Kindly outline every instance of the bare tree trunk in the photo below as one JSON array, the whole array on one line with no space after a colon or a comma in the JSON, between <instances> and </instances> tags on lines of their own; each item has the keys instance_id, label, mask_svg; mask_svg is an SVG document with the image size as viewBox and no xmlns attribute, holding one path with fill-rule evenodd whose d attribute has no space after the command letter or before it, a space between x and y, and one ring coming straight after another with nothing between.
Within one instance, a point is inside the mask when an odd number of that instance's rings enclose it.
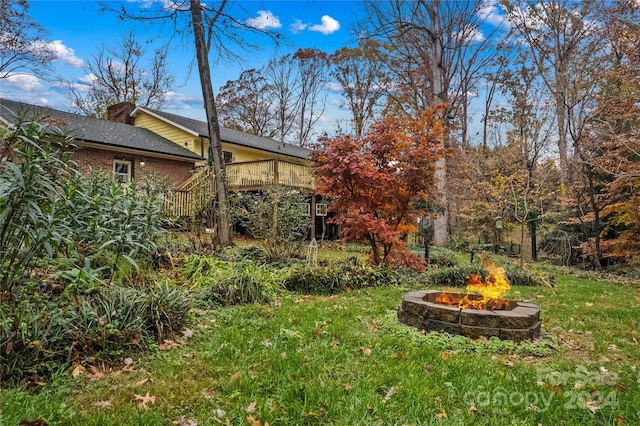
<instances>
[{"instance_id":1,"label":"bare tree trunk","mask_svg":"<svg viewBox=\"0 0 640 426\"><path fill-rule=\"evenodd\" d=\"M432 46L433 57L430 63L432 75L433 99L433 107L447 102L447 95L444 90L443 49L443 45L441 36L440 19L439 15L440 9L440 0L434 0L424 6L427 10L433 27L430 36L430 42ZM448 227L448 210L447 193L446 189L447 185L446 160L444 156L437 160L435 167L435 171L436 189L438 200L443 210L436 217L434 221L434 241L436 245L443 246L447 243ZM446 138L449 136L447 131L442 142L446 148ZM446 114L446 109L443 109L443 114Z\"/></svg>"},{"instance_id":2,"label":"bare tree trunk","mask_svg":"<svg viewBox=\"0 0 640 426\"><path fill-rule=\"evenodd\" d=\"M225 175L225 167L221 141L220 130L211 79L211 74L208 56L209 48L206 43L201 4L199 0L191 0L190 5L194 34L197 61L202 90L207 121L210 145L209 161L213 171L216 186L217 204L214 216L217 220L217 228L218 244L223 247L233 245L229 204Z\"/></svg>"}]
</instances>

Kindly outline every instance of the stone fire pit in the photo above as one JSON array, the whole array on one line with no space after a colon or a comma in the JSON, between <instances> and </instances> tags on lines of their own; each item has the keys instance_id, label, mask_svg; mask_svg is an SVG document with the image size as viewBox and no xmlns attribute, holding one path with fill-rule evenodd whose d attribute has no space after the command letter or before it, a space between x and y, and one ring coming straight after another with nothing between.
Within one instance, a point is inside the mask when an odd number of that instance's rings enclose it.
<instances>
[{"instance_id":1,"label":"stone fire pit","mask_svg":"<svg viewBox=\"0 0 640 426\"><path fill-rule=\"evenodd\" d=\"M501 339L517 341L536 338L541 334L540 308L534 304L509 300L504 308L492 310L464 309L454 306L437 303L436 299L444 292L433 290L428 291L414 291L406 293L398 310L398 321L422 330L433 331L442 331L474 338L495 336ZM451 293L462 298L465 294ZM476 296L469 295L470 300ZM477 296L480 300L482 296Z\"/></svg>"}]
</instances>

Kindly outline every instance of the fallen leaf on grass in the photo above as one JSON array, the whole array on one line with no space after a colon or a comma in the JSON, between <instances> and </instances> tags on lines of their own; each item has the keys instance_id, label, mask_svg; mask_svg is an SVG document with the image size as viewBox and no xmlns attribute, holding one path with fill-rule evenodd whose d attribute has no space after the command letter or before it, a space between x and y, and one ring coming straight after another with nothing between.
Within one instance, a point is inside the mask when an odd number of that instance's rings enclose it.
<instances>
[{"instance_id":1,"label":"fallen leaf on grass","mask_svg":"<svg viewBox=\"0 0 640 426\"><path fill-rule=\"evenodd\" d=\"M433 365L431 364L426 364L424 367L425 371L430 375L432 374L433 370Z\"/></svg>"},{"instance_id":2,"label":"fallen leaf on grass","mask_svg":"<svg viewBox=\"0 0 640 426\"><path fill-rule=\"evenodd\" d=\"M344 384L343 385L344 389L348 391L352 389L352 385L350 383L346 383Z\"/></svg>"},{"instance_id":3,"label":"fallen leaf on grass","mask_svg":"<svg viewBox=\"0 0 640 426\"><path fill-rule=\"evenodd\" d=\"M188 339L189 338L193 337L194 334L192 330L190 329L186 329L182 331L182 333L183 337Z\"/></svg>"},{"instance_id":4,"label":"fallen leaf on grass","mask_svg":"<svg viewBox=\"0 0 640 426\"><path fill-rule=\"evenodd\" d=\"M393 395L397 392L398 388L397 386L392 386L388 391L383 399L383 403L385 403L390 400Z\"/></svg>"},{"instance_id":5,"label":"fallen leaf on grass","mask_svg":"<svg viewBox=\"0 0 640 426\"><path fill-rule=\"evenodd\" d=\"M444 352L441 354L441 358L444 360L447 360L449 358L449 354L448 352Z\"/></svg>"},{"instance_id":6,"label":"fallen leaf on grass","mask_svg":"<svg viewBox=\"0 0 640 426\"><path fill-rule=\"evenodd\" d=\"M401 351L399 351L395 354L393 354L388 357L391 359L406 360L409 358L408 354Z\"/></svg>"},{"instance_id":7,"label":"fallen leaf on grass","mask_svg":"<svg viewBox=\"0 0 640 426\"><path fill-rule=\"evenodd\" d=\"M101 408L105 408L112 407L112 406L111 402L107 400L102 400L104 401L99 401L95 403L93 405Z\"/></svg>"},{"instance_id":8,"label":"fallen leaf on grass","mask_svg":"<svg viewBox=\"0 0 640 426\"><path fill-rule=\"evenodd\" d=\"M598 401L594 400L590 400L588 401L584 398L580 398L579 400L582 405L586 408L592 413L595 414L600 408L599 404L598 406Z\"/></svg>"},{"instance_id":9,"label":"fallen leaf on grass","mask_svg":"<svg viewBox=\"0 0 640 426\"><path fill-rule=\"evenodd\" d=\"M81 375L86 374L86 370L83 366L78 364L78 365L75 366L72 371L71 374L73 378L76 378Z\"/></svg>"},{"instance_id":10,"label":"fallen leaf on grass","mask_svg":"<svg viewBox=\"0 0 640 426\"><path fill-rule=\"evenodd\" d=\"M585 302L585 307L592 307L593 305L593 303L589 302Z\"/></svg>"},{"instance_id":11,"label":"fallen leaf on grass","mask_svg":"<svg viewBox=\"0 0 640 426\"><path fill-rule=\"evenodd\" d=\"M626 419L625 417L621 415L617 415L614 419L614 421L616 425L620 425L626 423Z\"/></svg>"},{"instance_id":12,"label":"fallen leaf on grass","mask_svg":"<svg viewBox=\"0 0 640 426\"><path fill-rule=\"evenodd\" d=\"M229 381L229 383L233 383L238 380L242 372L238 371L236 372L230 376Z\"/></svg>"},{"instance_id":13,"label":"fallen leaf on grass","mask_svg":"<svg viewBox=\"0 0 640 426\"><path fill-rule=\"evenodd\" d=\"M154 396L150 396L148 391L145 396L135 394L135 399L141 401L139 405L141 407L145 409L146 411L149 407L146 405L149 404L154 405L156 397Z\"/></svg>"},{"instance_id":14,"label":"fallen leaf on grass","mask_svg":"<svg viewBox=\"0 0 640 426\"><path fill-rule=\"evenodd\" d=\"M246 411L246 412L250 414L254 412L256 408L257 403L258 402L254 401L247 406Z\"/></svg>"},{"instance_id":15,"label":"fallen leaf on grass","mask_svg":"<svg viewBox=\"0 0 640 426\"><path fill-rule=\"evenodd\" d=\"M470 413L474 413L474 414L478 413L478 409L474 406L472 406L474 405L470 406L468 410Z\"/></svg>"},{"instance_id":16,"label":"fallen leaf on grass","mask_svg":"<svg viewBox=\"0 0 640 426\"><path fill-rule=\"evenodd\" d=\"M224 423L220 418L214 416L213 419L215 421L219 424L224 424L226 426L231 426L229 419L225 419Z\"/></svg>"},{"instance_id":17,"label":"fallen leaf on grass","mask_svg":"<svg viewBox=\"0 0 640 426\"><path fill-rule=\"evenodd\" d=\"M158 345L158 349L164 351L170 350L172 349L180 346L178 343L170 339L164 339L162 343Z\"/></svg>"},{"instance_id":18,"label":"fallen leaf on grass","mask_svg":"<svg viewBox=\"0 0 640 426\"><path fill-rule=\"evenodd\" d=\"M247 416L246 419L250 426L263 426L262 420L253 418L253 416ZM268 426L268 422L266 422L265 421L264 426Z\"/></svg>"},{"instance_id":19,"label":"fallen leaf on grass","mask_svg":"<svg viewBox=\"0 0 640 426\"><path fill-rule=\"evenodd\" d=\"M214 397L215 396L215 392L206 388L201 390L201 395L204 397L208 399L210 399ZM224 413L223 415L220 415L220 417L224 417ZM223 410L218 409L218 410L222 411Z\"/></svg>"},{"instance_id":20,"label":"fallen leaf on grass","mask_svg":"<svg viewBox=\"0 0 640 426\"><path fill-rule=\"evenodd\" d=\"M447 414L446 411L443 410L443 411L437 414L436 416L438 419L447 418Z\"/></svg>"},{"instance_id":21,"label":"fallen leaf on grass","mask_svg":"<svg viewBox=\"0 0 640 426\"><path fill-rule=\"evenodd\" d=\"M370 348L363 347L359 347L358 351L364 354L364 355L369 356L371 355L372 351Z\"/></svg>"},{"instance_id":22,"label":"fallen leaf on grass","mask_svg":"<svg viewBox=\"0 0 640 426\"><path fill-rule=\"evenodd\" d=\"M99 368L95 366L90 366L89 368L90 372L86 374L89 379L93 381L99 380L105 376L104 371L103 371Z\"/></svg>"},{"instance_id":23,"label":"fallen leaf on grass","mask_svg":"<svg viewBox=\"0 0 640 426\"><path fill-rule=\"evenodd\" d=\"M135 385L139 387L150 381L153 381L153 379L147 378L137 381Z\"/></svg>"},{"instance_id":24,"label":"fallen leaf on grass","mask_svg":"<svg viewBox=\"0 0 640 426\"><path fill-rule=\"evenodd\" d=\"M172 422L172 424L180 426L197 426L197 421L189 419L188 419L184 416L180 416L180 417Z\"/></svg>"},{"instance_id":25,"label":"fallen leaf on grass","mask_svg":"<svg viewBox=\"0 0 640 426\"><path fill-rule=\"evenodd\" d=\"M330 345L333 348L337 348L339 345L339 340L337 338L333 337L332 338Z\"/></svg>"},{"instance_id":26,"label":"fallen leaf on grass","mask_svg":"<svg viewBox=\"0 0 640 426\"><path fill-rule=\"evenodd\" d=\"M128 357L123 360L125 366L120 370L123 372L130 372L134 371L134 362L132 358Z\"/></svg>"}]
</instances>

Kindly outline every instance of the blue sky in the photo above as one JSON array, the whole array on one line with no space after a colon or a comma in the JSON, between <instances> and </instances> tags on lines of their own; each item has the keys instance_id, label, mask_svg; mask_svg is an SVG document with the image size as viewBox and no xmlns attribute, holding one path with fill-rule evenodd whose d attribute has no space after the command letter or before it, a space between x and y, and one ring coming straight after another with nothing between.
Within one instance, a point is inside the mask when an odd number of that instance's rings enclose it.
<instances>
[{"instance_id":1,"label":"blue sky","mask_svg":"<svg viewBox=\"0 0 640 426\"><path fill-rule=\"evenodd\" d=\"M56 54L50 81L29 75L20 75L0 81L1 96L66 110L72 107L63 86L55 82L58 77L81 85L88 78L83 68L89 56L96 53L102 43L107 47L120 43L123 36L134 30L138 41L143 42L159 35L160 39L147 46L147 53L151 53L164 37L174 34L160 34L159 28L154 28L131 21L122 21L114 14L100 13L98 1L86 1L36 0L30 2L30 15L48 31L48 39ZM284 41L276 51L274 45L265 38L261 39L261 50L244 54L247 58L244 64L220 63L213 70L213 86L216 91L230 79L236 79L244 68L261 67L273 56L292 52L302 47L314 47L330 53L346 45L353 45L352 25L361 9L361 3L356 1L304 1L283 0L279 1L245 1L241 3L247 13L248 23L255 26L266 26L279 32L284 36ZM188 76L189 62L193 57L192 38L175 37L169 58L170 68L176 79L176 90L168 96L163 110L198 119L204 119L199 82L195 67ZM345 113L335 108L329 108L323 119L326 126L330 126ZM129 8L145 6L145 0L137 2L130 1L124 4Z\"/></svg>"}]
</instances>

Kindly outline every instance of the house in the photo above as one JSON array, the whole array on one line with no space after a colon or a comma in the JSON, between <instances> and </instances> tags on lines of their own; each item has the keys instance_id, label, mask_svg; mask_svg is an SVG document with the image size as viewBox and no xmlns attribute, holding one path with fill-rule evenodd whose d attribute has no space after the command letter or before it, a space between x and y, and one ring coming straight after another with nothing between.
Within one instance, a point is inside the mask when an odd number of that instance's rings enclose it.
<instances>
[{"instance_id":1,"label":"house","mask_svg":"<svg viewBox=\"0 0 640 426\"><path fill-rule=\"evenodd\" d=\"M326 224L325 219L327 214L326 205L315 192L315 180L310 163L311 149L274 140L222 127L220 129L228 189L232 191L258 191L267 186L285 186L308 194L308 208L311 223L310 236L315 239L316 233L335 238L340 230L335 226ZM109 120L128 123L148 129L200 155L204 162L208 157L210 145L208 127L206 122L185 117L150 108L137 107L130 103L123 103L112 107ZM203 167L177 191L174 191L172 204L174 215L184 215L194 208L198 208L209 200L202 199L194 203L193 196L197 187L207 180L208 168ZM214 188L208 187L205 192L210 194L214 193Z\"/></svg>"},{"instance_id":2,"label":"house","mask_svg":"<svg viewBox=\"0 0 640 426\"><path fill-rule=\"evenodd\" d=\"M0 98L0 125L15 124L21 115L38 119L66 129L71 133L77 146L73 160L81 173L88 173L90 169L112 172L125 184L135 180L139 182L144 181L149 174L153 173L165 179L172 188L177 188L190 178L201 157L193 152L147 129L61 111L45 107L37 106Z\"/></svg>"},{"instance_id":3,"label":"house","mask_svg":"<svg viewBox=\"0 0 640 426\"><path fill-rule=\"evenodd\" d=\"M173 216L190 216L197 213L216 196L207 162L210 144L206 122L200 121L150 108L138 107L126 101L107 108L108 120L103 120L8 100L0 99L0 120L5 123L14 123L18 115L24 111L46 120L50 120L72 132L78 146L75 159L81 172L87 172L90 168L112 171L125 183L134 180L143 180L151 171L167 179L172 190L165 205L168 213ZM312 239L316 234L316 229L325 230L326 205L317 201L314 177L309 163L310 149L221 127L221 135L228 187L229 191L258 191L267 186L283 185L308 194Z\"/></svg>"}]
</instances>

